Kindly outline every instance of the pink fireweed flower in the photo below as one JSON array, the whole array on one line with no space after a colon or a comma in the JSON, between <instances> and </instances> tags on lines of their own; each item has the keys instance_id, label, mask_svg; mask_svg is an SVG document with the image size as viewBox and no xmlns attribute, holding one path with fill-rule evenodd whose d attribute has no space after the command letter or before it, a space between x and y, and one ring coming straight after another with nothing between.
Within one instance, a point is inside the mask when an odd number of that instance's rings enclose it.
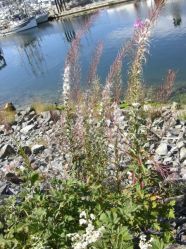
<instances>
[{"instance_id":1,"label":"pink fireweed flower","mask_svg":"<svg viewBox=\"0 0 186 249\"><path fill-rule=\"evenodd\" d=\"M139 28L143 28L144 27L144 23L139 19L137 19L137 20L134 24L134 28L139 29Z\"/></svg>"}]
</instances>

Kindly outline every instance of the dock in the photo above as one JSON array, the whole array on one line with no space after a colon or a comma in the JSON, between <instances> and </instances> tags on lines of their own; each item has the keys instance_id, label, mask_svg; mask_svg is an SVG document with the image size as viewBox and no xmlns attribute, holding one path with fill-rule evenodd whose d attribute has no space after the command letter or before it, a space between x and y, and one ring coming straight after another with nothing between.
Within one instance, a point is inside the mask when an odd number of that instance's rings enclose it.
<instances>
[{"instance_id":1,"label":"dock","mask_svg":"<svg viewBox=\"0 0 186 249\"><path fill-rule=\"evenodd\" d=\"M75 7L71 9L63 11L58 13L53 10L51 10L49 16L49 20L51 20L61 18L68 16L76 16L92 12L96 11L98 9L102 9L108 7L110 7L114 5L118 5L124 3L131 2L134 0L106 0L108 1L97 2L85 5L86 6Z\"/></svg>"}]
</instances>

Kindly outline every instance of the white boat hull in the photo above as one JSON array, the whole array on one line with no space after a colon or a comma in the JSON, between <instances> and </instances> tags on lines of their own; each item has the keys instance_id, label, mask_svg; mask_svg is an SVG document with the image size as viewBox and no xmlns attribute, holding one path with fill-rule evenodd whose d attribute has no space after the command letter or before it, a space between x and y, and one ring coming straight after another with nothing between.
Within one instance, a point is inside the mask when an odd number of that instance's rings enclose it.
<instances>
[{"instance_id":1,"label":"white boat hull","mask_svg":"<svg viewBox=\"0 0 186 249\"><path fill-rule=\"evenodd\" d=\"M36 15L36 20L37 24L40 24L48 21L48 14L47 13L43 13L43 14Z\"/></svg>"},{"instance_id":2,"label":"white boat hull","mask_svg":"<svg viewBox=\"0 0 186 249\"><path fill-rule=\"evenodd\" d=\"M30 17L32 18L29 18L21 22L18 22L18 24L8 28L8 29L3 30L1 33L2 35L6 35L20 32L33 28L37 26L37 23L35 17Z\"/></svg>"}]
</instances>

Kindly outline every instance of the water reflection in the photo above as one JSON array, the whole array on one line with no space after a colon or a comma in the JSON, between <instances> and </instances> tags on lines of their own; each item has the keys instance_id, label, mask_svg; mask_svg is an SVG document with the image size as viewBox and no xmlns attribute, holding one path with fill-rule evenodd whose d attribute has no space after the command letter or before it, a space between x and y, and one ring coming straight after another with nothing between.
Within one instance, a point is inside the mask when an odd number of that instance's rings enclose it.
<instances>
[{"instance_id":1,"label":"water reflection","mask_svg":"<svg viewBox=\"0 0 186 249\"><path fill-rule=\"evenodd\" d=\"M66 39L68 42L72 42L72 40L76 38L76 34L72 23L70 19L64 19L62 22L64 32Z\"/></svg>"},{"instance_id":2,"label":"water reflection","mask_svg":"<svg viewBox=\"0 0 186 249\"><path fill-rule=\"evenodd\" d=\"M0 70L6 66L7 64L6 65L6 60L5 60L2 48L0 48Z\"/></svg>"},{"instance_id":3,"label":"water reflection","mask_svg":"<svg viewBox=\"0 0 186 249\"><path fill-rule=\"evenodd\" d=\"M20 58L22 62L22 66L28 71L31 70L35 77L36 76L43 75L46 70L46 65L45 58L42 51L42 40L41 38L29 33L30 34L18 35L16 38L17 48L20 55Z\"/></svg>"},{"instance_id":4,"label":"water reflection","mask_svg":"<svg viewBox=\"0 0 186 249\"><path fill-rule=\"evenodd\" d=\"M140 0L136 0L134 3L134 8L136 12L136 15L139 19L141 16L141 1Z\"/></svg>"},{"instance_id":5,"label":"water reflection","mask_svg":"<svg viewBox=\"0 0 186 249\"><path fill-rule=\"evenodd\" d=\"M173 19L173 23L175 27L180 26L182 21L181 15L181 11L180 4L178 2L174 2L171 4L171 8Z\"/></svg>"}]
</instances>

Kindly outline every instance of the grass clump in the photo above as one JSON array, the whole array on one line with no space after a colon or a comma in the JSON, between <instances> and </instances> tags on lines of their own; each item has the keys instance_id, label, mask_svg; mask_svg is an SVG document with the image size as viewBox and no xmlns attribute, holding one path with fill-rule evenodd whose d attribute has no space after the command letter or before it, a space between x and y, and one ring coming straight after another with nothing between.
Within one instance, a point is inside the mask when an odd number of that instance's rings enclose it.
<instances>
[{"instance_id":1,"label":"grass clump","mask_svg":"<svg viewBox=\"0 0 186 249\"><path fill-rule=\"evenodd\" d=\"M15 116L16 112L14 111L8 111L0 110L0 125L8 124L12 124L15 120Z\"/></svg>"},{"instance_id":2,"label":"grass clump","mask_svg":"<svg viewBox=\"0 0 186 249\"><path fill-rule=\"evenodd\" d=\"M52 104L40 102L34 102L36 103L32 103L31 107L35 110L37 114L41 114L43 112L48 111L61 110L59 111L64 110L64 106L62 105L56 104L58 103Z\"/></svg>"},{"instance_id":3,"label":"grass clump","mask_svg":"<svg viewBox=\"0 0 186 249\"><path fill-rule=\"evenodd\" d=\"M180 94L176 94L176 95L172 97L172 100L177 102L178 103L182 105L186 105L186 93L178 93Z\"/></svg>"},{"instance_id":4,"label":"grass clump","mask_svg":"<svg viewBox=\"0 0 186 249\"><path fill-rule=\"evenodd\" d=\"M43 113L41 112L56 110L57 108L58 107L54 104L51 104L39 102L34 102L36 103L32 103L31 107L32 105L32 107L36 112L38 114Z\"/></svg>"}]
</instances>

